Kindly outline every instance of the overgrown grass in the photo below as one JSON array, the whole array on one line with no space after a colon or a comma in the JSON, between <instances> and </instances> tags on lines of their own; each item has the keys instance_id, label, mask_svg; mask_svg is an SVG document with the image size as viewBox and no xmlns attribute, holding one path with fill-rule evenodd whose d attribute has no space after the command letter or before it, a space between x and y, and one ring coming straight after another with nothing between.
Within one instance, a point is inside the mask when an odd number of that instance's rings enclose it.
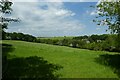
<instances>
[{"instance_id":1,"label":"overgrown grass","mask_svg":"<svg viewBox=\"0 0 120 80\"><path fill-rule=\"evenodd\" d=\"M10 44L14 47L14 51L13 52L9 52L10 55L14 55L18 57L24 57L35 56L42 57L46 60L52 63L61 65L62 67L63 65L63 69L59 70L58 73L62 75L60 76L63 78L118 78L117 74L114 73L111 68L100 64L95 61L95 59L99 57L102 54L118 54L116 53L109 52L97 51L92 51L83 49L79 49L73 48L62 46L49 45L47 44L35 43L19 41L14 41L6 40L2 42L6 44Z\"/></svg>"}]
</instances>

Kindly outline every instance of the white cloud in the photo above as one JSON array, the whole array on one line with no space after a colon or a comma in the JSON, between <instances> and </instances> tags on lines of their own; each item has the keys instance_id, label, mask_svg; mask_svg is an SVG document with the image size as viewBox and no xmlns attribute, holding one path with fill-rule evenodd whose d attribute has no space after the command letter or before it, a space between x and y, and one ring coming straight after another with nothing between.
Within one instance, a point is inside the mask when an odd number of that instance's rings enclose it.
<instances>
[{"instance_id":1,"label":"white cloud","mask_svg":"<svg viewBox=\"0 0 120 80\"><path fill-rule=\"evenodd\" d=\"M94 16L92 15L96 15L99 14L95 11L92 11L90 14L90 15Z\"/></svg>"},{"instance_id":2,"label":"white cloud","mask_svg":"<svg viewBox=\"0 0 120 80\"><path fill-rule=\"evenodd\" d=\"M93 11L87 10L86 9L86 14L93 16L98 15L98 11L94 10Z\"/></svg>"},{"instance_id":3,"label":"white cloud","mask_svg":"<svg viewBox=\"0 0 120 80\"><path fill-rule=\"evenodd\" d=\"M14 31L27 33L37 36L56 36L73 35L79 35L80 31L84 28L84 25L79 22L81 21L77 20L73 19L73 18L75 15L75 13L70 10L68 10L63 7L63 3L61 2L57 3L53 2L52 3L48 2L40 2L42 3L33 2L35 3L31 2L15 2L13 6L13 10L14 10L12 14L13 17L18 17L22 20L21 21L20 23L14 23L9 25L11 26L9 26L7 31L12 32Z\"/></svg>"},{"instance_id":4,"label":"white cloud","mask_svg":"<svg viewBox=\"0 0 120 80\"><path fill-rule=\"evenodd\" d=\"M61 10L56 12L55 14L59 16L74 16L76 14L71 11L65 10L66 9L61 9Z\"/></svg>"}]
</instances>

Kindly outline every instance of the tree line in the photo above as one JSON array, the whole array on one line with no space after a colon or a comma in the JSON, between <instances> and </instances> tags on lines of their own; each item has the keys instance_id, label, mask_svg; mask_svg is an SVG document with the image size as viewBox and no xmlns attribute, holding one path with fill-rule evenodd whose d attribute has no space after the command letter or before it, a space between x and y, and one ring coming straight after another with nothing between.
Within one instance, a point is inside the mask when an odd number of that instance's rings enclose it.
<instances>
[{"instance_id":1,"label":"tree line","mask_svg":"<svg viewBox=\"0 0 120 80\"><path fill-rule=\"evenodd\" d=\"M36 41L36 37L33 36L28 34L18 33L14 32L12 33L7 33L3 34L5 35L5 40L18 40L31 42L35 42Z\"/></svg>"},{"instance_id":2,"label":"tree line","mask_svg":"<svg viewBox=\"0 0 120 80\"><path fill-rule=\"evenodd\" d=\"M117 46L118 42L117 41L117 35L115 34L108 34L96 35L86 36L88 35L73 37L74 38L70 38L64 37L63 39L59 39L55 38L57 39L46 38L48 39L44 38L38 38L34 36L27 34L12 32L14 33L6 33L5 36L5 40L18 40L31 42L42 43L56 45L62 46L66 46L76 48L86 49L93 50L105 51L109 51L120 52L119 48Z\"/></svg>"},{"instance_id":3,"label":"tree line","mask_svg":"<svg viewBox=\"0 0 120 80\"><path fill-rule=\"evenodd\" d=\"M63 37L65 38L60 40L58 39L48 39L40 38L36 40L36 42L41 43L51 44L54 45L67 46L75 48L79 48L84 49L94 50L99 51L97 50L102 51L109 51L120 52L120 50L117 46L118 43L117 40L118 39L116 34L104 34L102 35L96 35L86 36L88 35L82 36L74 37L70 39L71 38Z\"/></svg>"}]
</instances>

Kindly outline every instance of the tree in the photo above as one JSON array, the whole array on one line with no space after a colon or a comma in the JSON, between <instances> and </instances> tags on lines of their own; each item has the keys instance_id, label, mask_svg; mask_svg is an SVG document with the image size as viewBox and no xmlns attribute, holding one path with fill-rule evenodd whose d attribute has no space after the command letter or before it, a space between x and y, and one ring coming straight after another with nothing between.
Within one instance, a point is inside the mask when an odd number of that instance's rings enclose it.
<instances>
[{"instance_id":1,"label":"tree","mask_svg":"<svg viewBox=\"0 0 120 80\"><path fill-rule=\"evenodd\" d=\"M96 10L98 14L99 15L95 17L100 19L98 20L93 20L94 22L98 22L98 25L108 25L109 28L107 29L111 30L111 33L115 33L120 34L120 0L114 0L110 2L105 1L107 0L103 0L96 6Z\"/></svg>"},{"instance_id":2,"label":"tree","mask_svg":"<svg viewBox=\"0 0 120 80\"><path fill-rule=\"evenodd\" d=\"M0 31L2 34L2 39L5 39L5 31L3 30L7 29L8 23L11 22L18 22L18 19L9 18L5 17L2 16L6 14L11 14L12 10L11 7L13 3L7 0L1 0L0 3L0 11L2 15L0 18Z\"/></svg>"},{"instance_id":3,"label":"tree","mask_svg":"<svg viewBox=\"0 0 120 80\"><path fill-rule=\"evenodd\" d=\"M94 20L93 21L93 22L97 22L98 25L107 25L108 26L108 30L110 30L112 34L113 33L114 33L118 35L117 43L118 41L117 47L120 48L120 0L112 0L111 2L107 2L107 0L101 0L101 1L98 5L97 3L96 10L98 14L99 15L95 17L98 19Z\"/></svg>"},{"instance_id":4,"label":"tree","mask_svg":"<svg viewBox=\"0 0 120 80\"><path fill-rule=\"evenodd\" d=\"M89 38L91 42L97 42L97 40L100 40L99 37L100 39L99 35L91 35Z\"/></svg>"}]
</instances>

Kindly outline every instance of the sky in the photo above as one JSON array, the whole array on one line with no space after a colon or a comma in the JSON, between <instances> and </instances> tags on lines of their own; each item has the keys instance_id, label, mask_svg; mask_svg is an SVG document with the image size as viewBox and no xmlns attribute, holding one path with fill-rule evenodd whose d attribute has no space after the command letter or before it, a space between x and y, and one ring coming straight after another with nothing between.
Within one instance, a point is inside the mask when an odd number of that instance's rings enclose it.
<instances>
[{"instance_id":1,"label":"sky","mask_svg":"<svg viewBox=\"0 0 120 80\"><path fill-rule=\"evenodd\" d=\"M48 1L44 2L40 2L36 0L35 2L14 2L14 4L12 6L13 11L12 14L8 15L7 16L7 17L18 18L20 19L20 22L18 22L10 23L7 30L5 31L10 32L21 32L26 34L30 34L35 36L38 37L48 37L65 36L80 36L84 35L101 34L106 34L109 32L106 32L107 27L103 26L97 26L96 23L92 22L93 19L95 19L95 17L97 14L95 13L95 9L89 6L94 6L99 2L87 2L80 0L82 1L77 2L61 1L61 0L57 2L58 1L52 2Z\"/></svg>"}]
</instances>

